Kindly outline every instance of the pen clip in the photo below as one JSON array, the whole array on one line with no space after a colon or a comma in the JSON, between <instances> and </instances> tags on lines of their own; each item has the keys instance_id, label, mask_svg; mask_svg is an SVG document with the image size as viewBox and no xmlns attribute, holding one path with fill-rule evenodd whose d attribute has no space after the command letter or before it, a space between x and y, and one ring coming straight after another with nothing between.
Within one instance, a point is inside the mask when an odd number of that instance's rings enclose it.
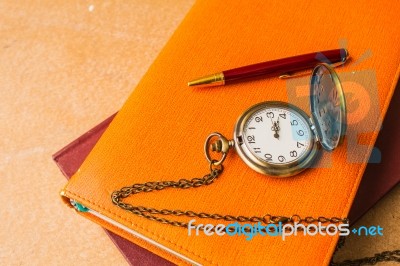
<instances>
[{"instance_id":1,"label":"pen clip","mask_svg":"<svg viewBox=\"0 0 400 266\"><path fill-rule=\"evenodd\" d=\"M297 74L287 73L285 73L279 76L280 79L296 78L299 77L306 75L310 75L308 74L312 73L312 69L311 71L308 71ZM339 66L344 65L346 63L347 59L346 60L335 63L329 64L331 67L335 68Z\"/></svg>"}]
</instances>

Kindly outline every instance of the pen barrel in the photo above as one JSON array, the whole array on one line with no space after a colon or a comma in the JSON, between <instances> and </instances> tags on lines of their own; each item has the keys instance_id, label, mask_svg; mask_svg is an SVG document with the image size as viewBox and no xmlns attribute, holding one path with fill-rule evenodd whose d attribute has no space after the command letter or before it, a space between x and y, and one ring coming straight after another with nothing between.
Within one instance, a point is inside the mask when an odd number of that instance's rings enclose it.
<instances>
[{"instance_id":1,"label":"pen barrel","mask_svg":"<svg viewBox=\"0 0 400 266\"><path fill-rule=\"evenodd\" d=\"M223 72L225 80L225 84L233 83L238 80L252 78L271 76L278 76L284 74L312 68L319 63L326 63L331 64L340 62L344 62L347 58L348 54L346 49L334 49L336 50L331 50L320 52L306 54L265 62L255 64L224 71Z\"/></svg>"}]
</instances>

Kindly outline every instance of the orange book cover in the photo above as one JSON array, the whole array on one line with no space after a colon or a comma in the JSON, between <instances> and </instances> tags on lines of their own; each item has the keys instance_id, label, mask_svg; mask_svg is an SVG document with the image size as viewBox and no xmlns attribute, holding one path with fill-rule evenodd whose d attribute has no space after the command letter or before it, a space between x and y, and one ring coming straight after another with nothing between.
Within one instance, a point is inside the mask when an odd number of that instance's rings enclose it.
<instances>
[{"instance_id":1,"label":"orange book cover","mask_svg":"<svg viewBox=\"0 0 400 266\"><path fill-rule=\"evenodd\" d=\"M341 2L308 1L300 4L291 0L285 2L245 1L232 1L228 4L219 0L200 1L193 7L78 171L61 192L67 203L72 198L92 211L79 213L130 240L177 264L187 263L233 265L273 264L278 265L327 265L335 248L338 236L292 236L283 241L281 237L255 236L250 242L243 236L189 235L187 230L145 219L117 207L111 201L111 192L136 183L200 177L207 173L209 167L203 155L204 140L211 132L218 131L231 138L236 120L250 106L263 101L290 101L308 112L308 77L285 80L271 78L211 89L194 89L186 87L187 81L195 77L243 65L317 51L332 49L345 45L353 60L337 70L347 99L348 107L348 128L344 143L331 153L325 152L313 168L291 178L278 179L258 174L245 165L235 153L231 152L224 163L224 171L212 185L184 190L167 189L153 193L142 193L126 199L126 203L159 209L174 209L239 216L263 216L267 214L289 216L296 214L302 217L346 217L361 179L399 76L400 50L400 29L393 24L400 10L400 4L365 3L361 1ZM203 219L201 223L216 223L209 219Z\"/></svg>"}]
</instances>

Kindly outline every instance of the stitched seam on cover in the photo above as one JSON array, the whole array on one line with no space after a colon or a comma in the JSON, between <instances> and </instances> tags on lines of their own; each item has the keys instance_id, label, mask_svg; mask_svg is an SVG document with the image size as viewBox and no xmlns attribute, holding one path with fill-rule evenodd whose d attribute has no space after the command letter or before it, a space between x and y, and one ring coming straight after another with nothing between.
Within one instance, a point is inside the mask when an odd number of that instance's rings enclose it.
<instances>
[{"instance_id":1,"label":"stitched seam on cover","mask_svg":"<svg viewBox=\"0 0 400 266\"><path fill-rule=\"evenodd\" d=\"M399 65L395 75L395 81L392 82L390 91L391 95L390 99L387 97L386 101L383 107L383 110L385 110L385 117L390 103L392 99L395 88L395 87L399 81L400 65ZM383 121L384 117L383 116L381 123L378 123L375 128L374 131L375 132L379 131L380 126ZM351 198L349 197L346 204L345 209L345 210L349 208L349 206L351 203ZM364 157L364 162L367 162L371 153L372 153L372 149L370 154L366 154ZM357 180L360 180L361 176L361 168L359 168L357 175ZM353 194L355 189L356 189L356 184L355 182L351 190L351 194ZM327 261L327 259L331 259L330 257L326 256L325 255L324 265ZM370 146L375 143L372 143L372 138L367 146ZM345 211L343 211L341 217L342 215L342 218L345 213ZM333 240L334 239L331 240L330 249L332 244ZM366 167L365 165L364 170Z\"/></svg>"},{"instance_id":2,"label":"stitched seam on cover","mask_svg":"<svg viewBox=\"0 0 400 266\"><path fill-rule=\"evenodd\" d=\"M65 190L73 195L90 203L96 206L109 213L114 215L119 218L123 219L123 220L132 224L132 225L144 230L145 231L159 238L168 242L185 251L189 252L189 253L210 263L216 265L220 265L212 260L211 260L204 257L199 254L189 250L186 248L168 239L163 236L156 233L147 229L147 228L143 227L132 222L132 221L125 217L121 216L109 209L106 209L105 207L98 204L93 201L83 197L67 189L65 189Z\"/></svg>"}]
</instances>

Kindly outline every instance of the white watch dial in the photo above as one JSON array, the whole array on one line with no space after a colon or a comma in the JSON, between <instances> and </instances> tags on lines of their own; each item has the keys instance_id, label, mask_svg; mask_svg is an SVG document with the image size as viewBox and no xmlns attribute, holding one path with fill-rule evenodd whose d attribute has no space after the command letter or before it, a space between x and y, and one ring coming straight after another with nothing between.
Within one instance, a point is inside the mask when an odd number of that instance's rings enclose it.
<instances>
[{"instance_id":1,"label":"white watch dial","mask_svg":"<svg viewBox=\"0 0 400 266\"><path fill-rule=\"evenodd\" d=\"M304 117L294 110L289 107L282 106L275 106L273 107L266 107L259 110L252 114L244 124L243 133L243 141L252 154L261 160L271 164L285 164L294 162L306 156L313 141L311 129Z\"/></svg>"}]
</instances>

